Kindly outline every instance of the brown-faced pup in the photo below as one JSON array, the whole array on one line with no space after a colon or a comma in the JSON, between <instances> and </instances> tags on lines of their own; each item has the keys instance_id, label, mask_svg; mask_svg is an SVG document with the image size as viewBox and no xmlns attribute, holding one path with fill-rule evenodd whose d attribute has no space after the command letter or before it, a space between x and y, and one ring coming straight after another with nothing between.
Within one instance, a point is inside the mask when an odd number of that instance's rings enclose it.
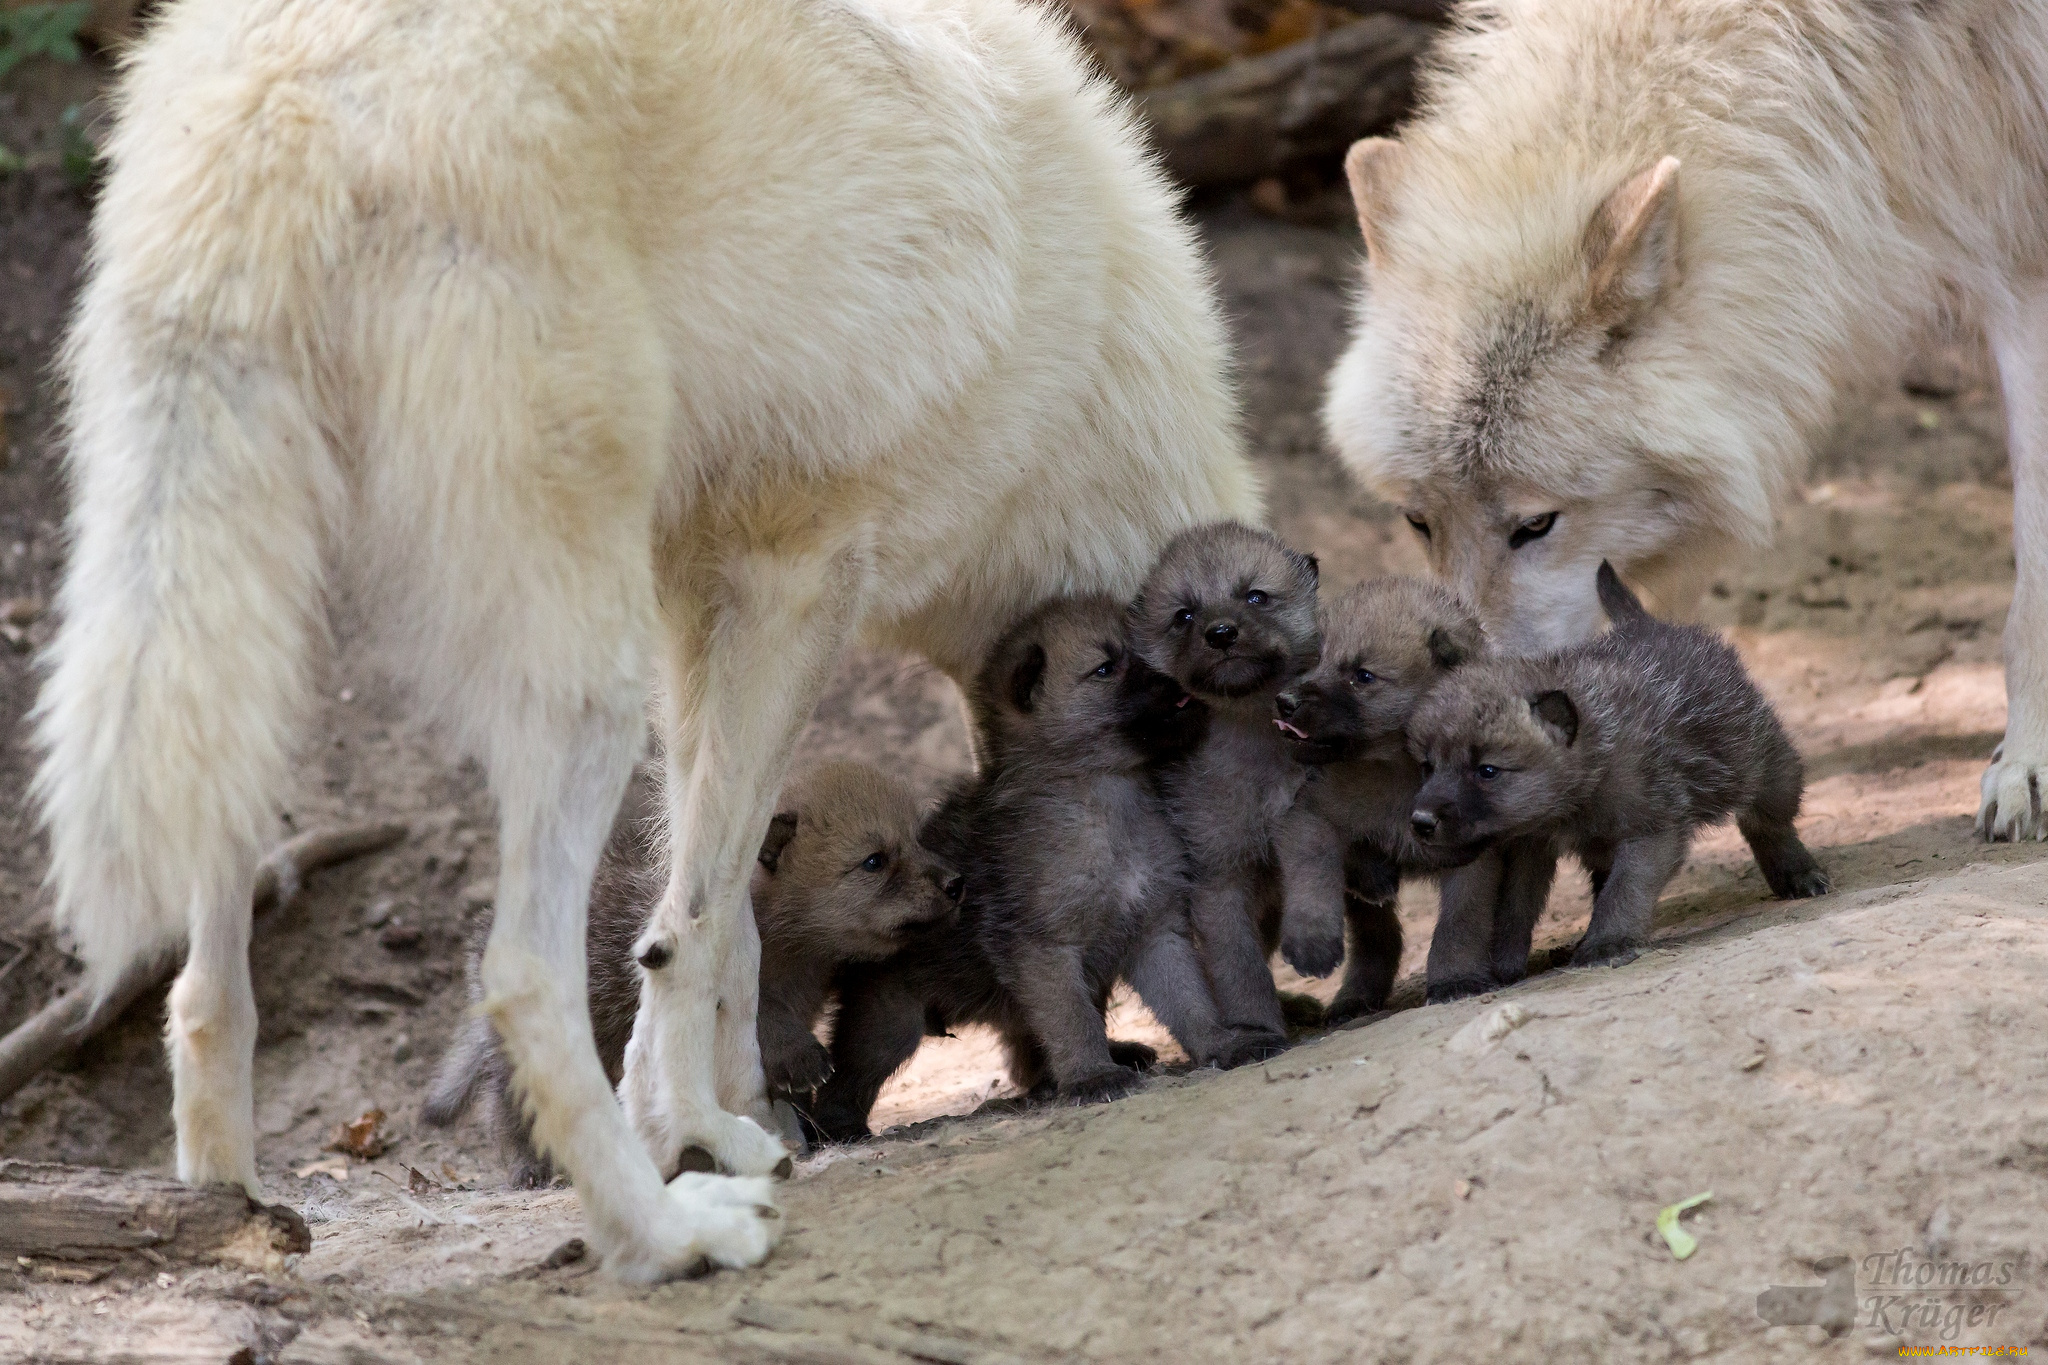
<instances>
[{"instance_id":1,"label":"brown-faced pup","mask_svg":"<svg viewBox=\"0 0 2048 1365\"><path fill-rule=\"evenodd\" d=\"M1277 696L1275 726L1309 774L1280 828L1279 845L1285 895L1280 951L1290 964L1306 975L1325 976L1344 961L1345 979L1326 1016L1334 1024L1384 1006L1399 963L1403 936L1393 903L1403 877L1434 874L1445 865L1435 850L1416 841L1410 821L1422 780L1420 764L1408 753L1406 727L1418 704L1447 674L1480 653L1485 640L1475 615L1447 589L1418 577L1370 580L1321 605L1322 655L1316 667Z\"/></svg>"},{"instance_id":2,"label":"brown-faced pup","mask_svg":"<svg viewBox=\"0 0 2048 1365\"><path fill-rule=\"evenodd\" d=\"M1214 1061L1226 1044L1187 922L1188 861L1158 788L1158 770L1197 746L1209 720L1207 708L1138 657L1125 643L1123 608L1109 597L1055 599L1024 618L993 650L970 691L988 750L983 771L943 802L922 837L967 878L958 922L926 933L886 963L842 971L831 1077L821 1089L812 1119L822 1135L838 1141L863 1136L877 1092L927 1037L970 1022L994 1025L1005 1043L1012 1080L1023 1090L1081 1102L1112 1098L1136 1085L1152 1049L1109 1041L1103 1024L1106 999L1117 978L1126 978L1193 1059Z\"/></svg>"},{"instance_id":3,"label":"brown-faced pup","mask_svg":"<svg viewBox=\"0 0 2048 1365\"><path fill-rule=\"evenodd\" d=\"M788 783L759 851L750 896L762 947L757 1034L770 1094L803 1105L831 1071L830 1053L813 1032L828 1004L834 972L849 962L882 960L899 949L915 931L953 918L965 881L918 842L919 802L905 784L864 764L837 762L822 765ZM616 1084L642 992L634 948L667 881L645 820L619 819L594 884L587 931L590 1012L600 1058ZM480 1016L467 1022L438 1070L422 1117L438 1125L453 1122L480 1091L490 1126L513 1156L513 1184L531 1187L548 1183L553 1167L532 1143L530 1124L511 1091L511 1071L490 1021ZM489 924L479 928L470 966L472 1000L481 998L478 965Z\"/></svg>"},{"instance_id":4,"label":"brown-faced pup","mask_svg":"<svg viewBox=\"0 0 2048 1365\"><path fill-rule=\"evenodd\" d=\"M1209 704L1214 714L1207 738L1188 759L1164 772L1163 785L1194 869L1192 919L1223 1023L1236 1037L1230 1061L1254 1060L1285 1047L1285 1022L1268 961L1278 936L1280 894L1275 836L1306 775L1273 725L1275 696L1315 665L1321 648L1316 616L1316 559L1290 549L1270 533L1226 521L1185 531L1169 543L1131 608L1131 639L1148 663Z\"/></svg>"},{"instance_id":5,"label":"brown-faced pup","mask_svg":"<svg viewBox=\"0 0 2048 1365\"><path fill-rule=\"evenodd\" d=\"M1506 984L1524 974L1535 919L1543 908L1560 852L1574 852L1591 873L1595 897L1591 923L1573 958L1574 965L1626 962L1647 942L1655 901L1682 864L1695 831L1733 815L1773 893L1784 899L1824 894L1829 880L1793 830L1803 791L1803 765L1777 718L1732 649L1707 630L1657 622L1603 562L1597 592L1614 628L1591 642L1539 659L1481 661L1455 672L1421 703L1410 726L1411 747L1426 775L1412 817L1415 839L1453 863L1498 847L1504 866L1498 900L1477 893L1463 903L1473 919L1439 931L1432 943L1431 981ZM1439 969L1439 950L1457 958Z\"/></svg>"}]
</instances>

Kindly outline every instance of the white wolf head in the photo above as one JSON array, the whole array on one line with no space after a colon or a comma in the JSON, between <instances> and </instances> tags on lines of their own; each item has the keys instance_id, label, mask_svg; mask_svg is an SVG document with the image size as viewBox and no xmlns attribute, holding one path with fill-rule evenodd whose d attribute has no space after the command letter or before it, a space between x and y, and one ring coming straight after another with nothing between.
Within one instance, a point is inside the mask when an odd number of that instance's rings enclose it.
<instances>
[{"instance_id":1,"label":"white wolf head","mask_svg":"<svg viewBox=\"0 0 2048 1365\"><path fill-rule=\"evenodd\" d=\"M1353 341L1331 377L1324 418L1341 458L1371 489L1403 509L1426 544L1434 570L1482 616L1490 635L1506 653L1538 653L1587 637L1601 625L1595 576L1603 558L1646 587L1665 609L1684 610L1708 566L1735 540L1764 541L1789 469L1783 450L1800 448L1788 394L1755 395L1775 356L1721 356L1728 336L1698 324L1717 307L1687 275L1681 240L1698 215L1680 212L1678 159L1497 145L1489 155L1451 145L1424 126L1405 143L1373 138L1353 146L1346 165L1365 235L1367 262Z\"/></svg>"}]
</instances>

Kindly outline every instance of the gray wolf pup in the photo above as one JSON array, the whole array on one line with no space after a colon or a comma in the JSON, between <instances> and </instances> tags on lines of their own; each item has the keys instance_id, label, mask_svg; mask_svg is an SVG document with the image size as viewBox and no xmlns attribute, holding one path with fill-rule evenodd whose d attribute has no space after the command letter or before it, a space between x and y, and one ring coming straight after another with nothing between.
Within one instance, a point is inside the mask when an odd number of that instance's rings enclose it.
<instances>
[{"instance_id":1,"label":"gray wolf pup","mask_svg":"<svg viewBox=\"0 0 2048 1365\"><path fill-rule=\"evenodd\" d=\"M1591 572L1603 559L1648 588L1666 615L1686 615L1713 568L1734 546L1761 547L1846 383L1894 379L1905 343L1950 299L1987 329L2002 383L2014 480L2017 583L2005 635L2008 725L1982 782L1978 829L1989 839L2048 838L2048 580L2048 4L2032 0L1489 0L1465 5L1426 82L1421 111L1398 138L1361 141L1346 160L1368 251L1353 343L1329 380L1326 423L1345 462L1382 496L1406 509L1438 573L1477 610L1502 651L1533 654L1588 638L1600 625Z\"/></svg>"},{"instance_id":2,"label":"gray wolf pup","mask_svg":"<svg viewBox=\"0 0 2048 1365\"><path fill-rule=\"evenodd\" d=\"M762 1259L782 1226L766 1176L788 1155L771 1134L755 1021L760 959L746 887L795 743L849 640L918 652L964 683L1006 621L1057 592L1133 593L1161 546L1184 526L1259 510L1236 432L1222 330L1201 256L1123 103L1090 70L1054 11L1017 0L471 0L422 6L405 0L180 0L126 58L85 283L68 346L72 552L36 719L56 914L103 988L145 954L189 943L167 1022L180 1178L257 1188L251 1067L257 1022L247 959L249 888L317 681L327 592L348 574L394 672L485 770L499 809L501 867L484 1002L534 1116L534 1142L571 1176L605 1266L635 1282ZM617 1097L594 1050L585 996L584 919L593 875L646 726L651 688L665 769L668 882L639 944L643 993ZM697 1173L663 1187L693 1145L745 1183Z\"/></svg>"},{"instance_id":3,"label":"gray wolf pup","mask_svg":"<svg viewBox=\"0 0 2048 1365\"><path fill-rule=\"evenodd\" d=\"M757 1028L769 1095L809 1106L812 1094L830 1072L830 1056L813 1032L829 1003L833 974L847 962L882 960L903 947L912 931L952 917L964 885L961 875L935 861L918 841L919 802L904 784L864 764L832 762L792 779L785 788L752 872L750 900L761 943L761 979ZM640 970L633 952L667 880L646 829L623 817L616 825L594 882L587 931L591 1022L599 1056L609 1076L619 1076L640 1000ZM530 1125L513 1090L511 1068L489 1019L480 1015L468 1021L439 1066L423 1115L430 1123L451 1124L481 1093L489 1126L512 1157L512 1184L533 1189L551 1181L553 1165L532 1143ZM481 1004L484 939L481 934L468 962L472 1001Z\"/></svg>"},{"instance_id":4,"label":"gray wolf pup","mask_svg":"<svg viewBox=\"0 0 2048 1365\"><path fill-rule=\"evenodd\" d=\"M1614 628L1591 642L1545 658L1481 661L1456 671L1420 704L1411 723L1409 741L1426 774L1411 817L1416 840L1452 865L1499 847L1505 867L1498 900L1471 892L1443 903L1469 912L1465 923L1441 923L1432 942L1431 990L1513 983L1525 974L1534 925L1544 906L1560 852L1574 852L1591 874L1595 897L1590 926L1574 953L1574 966L1627 962L1647 943L1656 898L1683 864L1695 830L1733 815L1773 893L1783 899L1826 894L1829 879L1793 830L1803 790L1802 761L1731 648L1707 630L1657 622L1603 562L1597 590Z\"/></svg>"},{"instance_id":5,"label":"gray wolf pup","mask_svg":"<svg viewBox=\"0 0 2048 1365\"><path fill-rule=\"evenodd\" d=\"M1407 748L1407 725L1418 704L1449 672L1479 655L1485 642L1475 616L1442 585L1416 578L1383 578L1362 583L1321 605L1322 655L1316 667L1276 697L1276 725L1297 760L1310 766L1308 775L1278 834L1285 891L1281 951L1290 964L1307 975L1324 976L1344 961L1346 975L1325 1017L1332 1025L1383 1007L1402 956L1402 933L1393 902L1404 877L1435 874L1445 866L1438 852L1415 839L1411 822L1423 772Z\"/></svg>"},{"instance_id":6,"label":"gray wolf pup","mask_svg":"<svg viewBox=\"0 0 2048 1365\"><path fill-rule=\"evenodd\" d=\"M1011 1078L1023 1091L1080 1102L1114 1098L1136 1085L1154 1059L1150 1048L1108 1040L1103 1013L1110 990L1123 977L1197 1062L1213 1061L1227 1045L1187 922L1189 862L1158 789L1158 770L1193 750L1209 722L1208 710L1170 678L1151 669L1124 643L1124 609L1112 598L1057 599L1027 617L995 650L974 686L990 702L1002 743L989 767L942 803L922 836L944 862L965 872L966 886L959 919L924 932L887 963L841 971L830 1077L820 1091L813 1121L827 1139L863 1136L879 1089L929 1035L966 1023L990 1023L1004 1039Z\"/></svg>"},{"instance_id":7,"label":"gray wolf pup","mask_svg":"<svg viewBox=\"0 0 2048 1365\"><path fill-rule=\"evenodd\" d=\"M1321 645L1316 616L1317 564L1269 534L1234 522L1184 531L1166 547L1131 608L1131 639L1150 665L1208 703L1214 714L1206 739L1187 760L1167 768L1162 780L1176 824L1188 846L1195 880L1191 915L1222 1021L1238 1038L1227 1065L1267 1055L1285 1046L1285 1020L1268 961L1278 936L1281 887L1275 836L1306 775L1273 726L1275 697L1316 663Z\"/></svg>"}]
</instances>

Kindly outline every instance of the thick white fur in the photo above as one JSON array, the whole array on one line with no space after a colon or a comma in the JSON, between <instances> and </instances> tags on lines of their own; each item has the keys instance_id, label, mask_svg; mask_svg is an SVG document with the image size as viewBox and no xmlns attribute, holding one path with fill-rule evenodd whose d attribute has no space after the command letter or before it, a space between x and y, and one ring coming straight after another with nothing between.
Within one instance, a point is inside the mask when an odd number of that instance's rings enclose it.
<instances>
[{"instance_id":1,"label":"thick white fur","mask_svg":"<svg viewBox=\"0 0 2048 1365\"><path fill-rule=\"evenodd\" d=\"M393 666L486 766L500 806L502 874L484 981L545 1146L572 1175L611 1267L638 1280L766 1255L778 1223L764 1182L658 1178L688 1142L752 1177L786 1156L748 1117L763 1097L753 1027L757 955L744 874L800 729L847 639L917 649L960 678L1015 612L1054 592L1133 592L1160 544L1187 524L1257 514L1258 493L1237 444L1221 328L1197 249L1125 113L1046 12L1008 0L177 0L128 62L86 287L70 344L74 550L38 719L57 911L104 987L138 956L189 940L169 1019L182 1177L256 1187L249 1074L255 1024L246 953L250 876L306 710L330 573L350 569L369 591ZM621 1109L607 1092L585 1019L582 919L589 881L634 756L652 683L667 753L675 879L647 937L670 961L650 972Z\"/></svg>"},{"instance_id":2,"label":"thick white fur","mask_svg":"<svg viewBox=\"0 0 2048 1365\"><path fill-rule=\"evenodd\" d=\"M2004 381L2017 495L2018 586L2006 636L2010 713L2006 740L1985 779L1981 826L1990 837L2048 837L2038 789L2048 747L2048 5L2016 0L1501 0L1468 5L1396 153L1365 168L1361 208L1373 246L1352 345L1331 378L1326 418L1336 446L1362 479L1430 525L1433 564L1477 606L1504 647L1536 652L1597 629L1594 569L1608 557L1682 612L1695 599L1704 571L1733 546L1767 544L1775 513L1846 383L1894 376L1902 343L1949 297L1987 323ZM1625 263L1649 292L1614 348L1601 357L1613 317L1591 299L1599 264L1586 251L1589 226L1609 195L1668 156L1678 158L1671 229ZM1508 538L1522 518L1559 511L1551 534L1511 551ZM1536 344L1504 345L1518 328Z\"/></svg>"}]
</instances>

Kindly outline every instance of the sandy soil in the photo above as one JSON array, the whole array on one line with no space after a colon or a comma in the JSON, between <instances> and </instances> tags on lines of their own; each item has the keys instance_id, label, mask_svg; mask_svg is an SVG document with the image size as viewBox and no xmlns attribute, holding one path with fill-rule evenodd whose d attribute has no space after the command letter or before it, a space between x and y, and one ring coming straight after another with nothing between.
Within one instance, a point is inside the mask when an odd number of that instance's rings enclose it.
<instances>
[{"instance_id":1,"label":"sandy soil","mask_svg":"<svg viewBox=\"0 0 2048 1365\"><path fill-rule=\"evenodd\" d=\"M476 1126L436 1131L417 1122L420 1092L461 1011L460 952L470 918L491 899L494 832L476 771L451 761L356 649L348 601L298 792L277 832L389 815L414 828L399 850L324 874L257 930L259 1160L268 1186L312 1224L314 1250L272 1276L210 1268L60 1285L26 1265L0 1271L0 1358L325 1362L703 1358L735 1361L1853 1359L1915 1344L2048 1345L2048 902L2039 847L1984 847L1969 834L1981 764L2004 724L1998 640L2011 590L2010 499L1995 399L1969 347L1951 357L1946 398L1891 389L1853 397L1772 551L1733 563L1706 603L1782 709L1811 765L1805 832L1841 889L1797 907L1772 903L1732 830L1705 840L1660 907L1658 949L1622 970L1553 971L1479 1001L1414 1009L1433 908L1426 893L1403 903L1409 946L1396 1012L1236 1074L1164 1074L1131 1100L1092 1109L974 1109L1003 1088L986 1038L930 1044L883 1097L884 1140L807 1157L785 1194L789 1234L765 1269L637 1293L542 1259L581 1226L572 1192L503 1190L503 1160ZM1355 234L1274 222L1219 202L1202 213L1239 335L1248 423L1280 532L1321 554L1328 583L1421 564L1405 525L1351 487L1323 450L1315 416L1321 377L1338 345ZM0 182L0 600L48 601L61 560L61 491L44 376L81 253L85 204L47 166ZM172 1155L158 997L0 1107L0 1154L163 1170ZM912 661L861 655L845 667L803 750L884 760L931 784L966 764L951 686ZM43 851L23 803L30 655L0 646L0 1028L45 1000L67 967L40 924ZM43 65L18 73L0 100L0 143L31 150L62 104L91 95L98 72ZM1857 1264L1847 1329L1764 1322L1756 1298L1774 1286L1819 1289L1815 1265L1835 1255ZM385 1158L305 1175L340 1120L383 1107L397 1142ZM1708 1190L1715 1197L1685 1220L1701 1249L1680 1263L1651 1229L1659 1207ZM1582 929L1588 902L1569 877L1539 936L1553 950ZM1913 1284L1926 1261L1990 1265L1988 1287ZM1119 1032L1156 1036L1140 1007L1123 1004Z\"/></svg>"}]
</instances>

